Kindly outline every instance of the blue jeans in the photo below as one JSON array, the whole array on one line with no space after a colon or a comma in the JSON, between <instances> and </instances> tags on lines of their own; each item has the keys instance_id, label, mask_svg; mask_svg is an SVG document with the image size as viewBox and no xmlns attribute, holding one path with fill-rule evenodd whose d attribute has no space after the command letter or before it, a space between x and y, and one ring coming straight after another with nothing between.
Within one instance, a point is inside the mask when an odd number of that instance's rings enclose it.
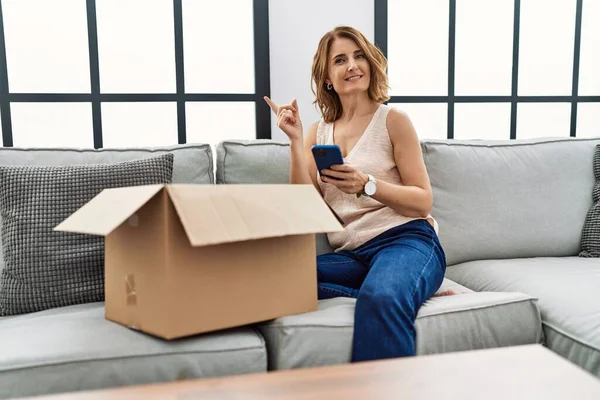
<instances>
[{"instance_id":1,"label":"blue jeans","mask_svg":"<svg viewBox=\"0 0 600 400\"><path fill-rule=\"evenodd\" d=\"M438 290L442 283L446 268L445 254L433 228L426 220L415 220L391 229L370 240L355 250L324 254L317 257L318 293L319 299L338 297L349 297L356 298L355 320L352 355L353 362L415 355L415 329L414 325L417 313L422 304Z\"/></svg>"}]
</instances>

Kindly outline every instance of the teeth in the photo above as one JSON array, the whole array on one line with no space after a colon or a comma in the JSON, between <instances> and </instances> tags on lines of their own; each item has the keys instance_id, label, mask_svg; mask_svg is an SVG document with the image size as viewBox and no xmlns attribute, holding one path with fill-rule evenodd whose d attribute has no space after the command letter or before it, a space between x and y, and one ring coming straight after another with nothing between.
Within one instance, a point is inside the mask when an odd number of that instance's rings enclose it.
<instances>
[{"instance_id":1,"label":"teeth","mask_svg":"<svg viewBox=\"0 0 600 400\"><path fill-rule=\"evenodd\" d=\"M356 80L360 78L360 76L354 76L349 78L346 80L353 81L351 80Z\"/></svg>"}]
</instances>

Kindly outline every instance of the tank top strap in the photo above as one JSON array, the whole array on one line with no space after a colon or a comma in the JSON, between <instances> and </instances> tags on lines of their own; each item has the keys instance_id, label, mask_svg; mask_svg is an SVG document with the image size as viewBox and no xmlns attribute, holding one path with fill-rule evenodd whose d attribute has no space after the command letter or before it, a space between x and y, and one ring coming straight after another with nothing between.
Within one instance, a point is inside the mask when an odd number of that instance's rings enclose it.
<instances>
[{"instance_id":1,"label":"tank top strap","mask_svg":"<svg viewBox=\"0 0 600 400\"><path fill-rule=\"evenodd\" d=\"M320 145L325 144L327 144L329 140L329 124L327 123L322 119L318 123L316 139L316 144Z\"/></svg>"},{"instance_id":2,"label":"tank top strap","mask_svg":"<svg viewBox=\"0 0 600 400\"><path fill-rule=\"evenodd\" d=\"M372 127L372 133L377 134L383 134L387 136L388 132L387 127L387 117L392 108L390 106L382 104L379 109L377 117Z\"/></svg>"}]
</instances>

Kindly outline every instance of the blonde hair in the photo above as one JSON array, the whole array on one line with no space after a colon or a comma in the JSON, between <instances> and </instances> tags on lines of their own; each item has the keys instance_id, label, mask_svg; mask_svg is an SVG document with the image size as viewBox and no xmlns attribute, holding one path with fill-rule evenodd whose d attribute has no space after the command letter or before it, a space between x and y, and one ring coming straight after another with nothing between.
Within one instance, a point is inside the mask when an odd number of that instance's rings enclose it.
<instances>
[{"instance_id":1,"label":"blonde hair","mask_svg":"<svg viewBox=\"0 0 600 400\"><path fill-rule=\"evenodd\" d=\"M338 94L334 91L326 89L326 81L328 74L329 53L331 45L336 38L346 38L352 40L363 52L370 66L370 83L368 91L369 98L375 102L382 103L389 100L388 92L387 61L380 49L370 42L360 31L348 26L339 26L325 34L321 39L314 57L312 67L312 79L311 88L316 97L313 103L318 105L325 122L330 123L341 117L342 113L342 106Z\"/></svg>"}]
</instances>

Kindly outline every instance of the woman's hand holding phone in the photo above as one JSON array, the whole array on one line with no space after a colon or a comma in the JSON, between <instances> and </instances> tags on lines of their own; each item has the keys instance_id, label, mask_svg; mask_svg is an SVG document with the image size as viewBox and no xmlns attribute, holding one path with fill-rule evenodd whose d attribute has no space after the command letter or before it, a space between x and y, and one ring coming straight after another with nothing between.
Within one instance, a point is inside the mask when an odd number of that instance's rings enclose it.
<instances>
[{"instance_id":1,"label":"woman's hand holding phone","mask_svg":"<svg viewBox=\"0 0 600 400\"><path fill-rule=\"evenodd\" d=\"M273 112L277 117L277 126L288 136L290 140L295 140L302 139L303 135L303 129L299 113L296 99L293 99L291 104L279 106L274 103L269 97L265 96L264 99L270 107Z\"/></svg>"},{"instance_id":2,"label":"woman's hand holding phone","mask_svg":"<svg viewBox=\"0 0 600 400\"><path fill-rule=\"evenodd\" d=\"M355 168L348 164L341 165L333 165L328 169L323 169L321 177L322 181L333 185L346 194L359 194L363 192L365 186L369 179L367 175L358 169Z\"/></svg>"},{"instance_id":3,"label":"woman's hand holding phone","mask_svg":"<svg viewBox=\"0 0 600 400\"><path fill-rule=\"evenodd\" d=\"M312 147L313 154L317 168L320 172L321 180L326 183L332 184L345 193L350 194L355 194L362 193L365 185L368 181L368 176L361 171L354 167L345 163L343 157L341 150L338 145L330 144L316 145Z\"/></svg>"}]
</instances>

